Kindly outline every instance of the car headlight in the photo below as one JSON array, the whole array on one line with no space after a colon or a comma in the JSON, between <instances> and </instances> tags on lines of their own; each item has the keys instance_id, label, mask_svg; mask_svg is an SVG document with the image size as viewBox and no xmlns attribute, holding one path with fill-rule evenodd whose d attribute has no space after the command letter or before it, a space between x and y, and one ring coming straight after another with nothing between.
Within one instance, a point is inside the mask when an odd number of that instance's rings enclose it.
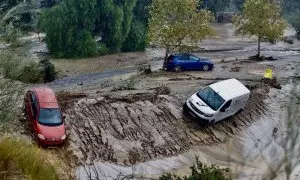
<instances>
[{"instance_id":1,"label":"car headlight","mask_svg":"<svg viewBox=\"0 0 300 180\"><path fill-rule=\"evenodd\" d=\"M45 140L45 136L41 134L38 134L37 137L42 140Z\"/></svg>"},{"instance_id":2,"label":"car headlight","mask_svg":"<svg viewBox=\"0 0 300 180\"><path fill-rule=\"evenodd\" d=\"M211 114L204 114L204 116L209 117L213 117L213 115Z\"/></svg>"},{"instance_id":3,"label":"car headlight","mask_svg":"<svg viewBox=\"0 0 300 180\"><path fill-rule=\"evenodd\" d=\"M66 139L66 135L64 134L61 138L61 140L65 140Z\"/></svg>"}]
</instances>

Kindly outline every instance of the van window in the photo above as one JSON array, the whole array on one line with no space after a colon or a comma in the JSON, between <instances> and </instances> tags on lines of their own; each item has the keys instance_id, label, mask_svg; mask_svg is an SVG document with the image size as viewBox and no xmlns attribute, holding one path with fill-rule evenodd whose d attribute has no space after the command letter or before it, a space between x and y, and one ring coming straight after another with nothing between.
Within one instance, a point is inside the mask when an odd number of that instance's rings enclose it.
<instances>
[{"instance_id":1,"label":"van window","mask_svg":"<svg viewBox=\"0 0 300 180\"><path fill-rule=\"evenodd\" d=\"M212 89L209 87L207 87L197 93L197 96L206 104L212 109L215 111L216 111L224 104L225 100L217 93Z\"/></svg>"},{"instance_id":2,"label":"van window","mask_svg":"<svg viewBox=\"0 0 300 180\"><path fill-rule=\"evenodd\" d=\"M226 110L227 109L231 106L232 100L231 100L227 102L226 102L222 108L222 110Z\"/></svg>"}]
</instances>

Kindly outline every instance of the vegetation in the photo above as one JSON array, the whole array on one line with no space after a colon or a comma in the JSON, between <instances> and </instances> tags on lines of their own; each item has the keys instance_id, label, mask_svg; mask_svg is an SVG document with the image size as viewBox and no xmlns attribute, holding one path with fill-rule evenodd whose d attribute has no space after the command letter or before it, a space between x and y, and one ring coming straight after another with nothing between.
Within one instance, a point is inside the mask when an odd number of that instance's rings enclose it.
<instances>
[{"instance_id":1,"label":"vegetation","mask_svg":"<svg viewBox=\"0 0 300 180\"><path fill-rule=\"evenodd\" d=\"M297 39L300 39L300 11L296 12L295 12L289 16L289 20L288 18L289 21L296 31L299 38Z\"/></svg>"},{"instance_id":2,"label":"vegetation","mask_svg":"<svg viewBox=\"0 0 300 180\"><path fill-rule=\"evenodd\" d=\"M215 16L218 12L222 12L223 11L227 8L228 8L230 4L230 0L207 0L205 1L199 1L200 7L206 9L207 9L212 12L213 12Z\"/></svg>"},{"instance_id":3,"label":"vegetation","mask_svg":"<svg viewBox=\"0 0 300 180\"><path fill-rule=\"evenodd\" d=\"M89 1L63 0L58 5L44 11L42 14L40 22L40 29L46 33L46 42L51 52L55 57L76 58L94 56L98 54L103 55L123 51L123 52L132 51L142 51L147 47L146 38L148 23L148 10L147 6L151 3L151 0L144 1L142 0L115 1L107 0L96 1L96 0ZM46 7L50 7L57 3L57 1L46 0L44 2ZM97 45L94 36L101 36L99 43Z\"/></svg>"},{"instance_id":4,"label":"vegetation","mask_svg":"<svg viewBox=\"0 0 300 180\"><path fill-rule=\"evenodd\" d=\"M57 73L53 64L48 61L50 60L45 59L38 63L34 61L29 60L25 61L22 61L22 59L13 57L14 56L2 56L1 59L0 64L2 68L2 73L4 76L4 78L12 79L13 80L18 80L25 83L32 83L49 82L55 80Z\"/></svg>"},{"instance_id":5,"label":"vegetation","mask_svg":"<svg viewBox=\"0 0 300 180\"><path fill-rule=\"evenodd\" d=\"M197 10L198 1L194 0L154 0L151 6L150 10L149 33L149 38L151 42L159 45L166 49L164 66L165 65L169 52L177 50L181 51L183 50L185 51L192 47L184 43L187 41L196 43L206 37L214 34L213 29L208 25L213 19L212 14L206 10Z\"/></svg>"},{"instance_id":6,"label":"vegetation","mask_svg":"<svg viewBox=\"0 0 300 180\"><path fill-rule=\"evenodd\" d=\"M185 178L178 177L180 176L173 175L169 173L160 177L159 180L203 180L224 180L229 179L225 177L224 174L225 173L229 171L229 169L224 169L220 168L217 166L216 165L208 166L200 162L198 158L196 156L196 164L189 168L192 170L191 175L187 176L183 177Z\"/></svg>"},{"instance_id":7,"label":"vegetation","mask_svg":"<svg viewBox=\"0 0 300 180\"><path fill-rule=\"evenodd\" d=\"M14 140L10 138L7 138L0 140L0 179L9 179L12 177L22 179L25 177L29 179L57 180L58 176L54 167L49 163L42 152L36 147L28 144L20 140Z\"/></svg>"},{"instance_id":8,"label":"vegetation","mask_svg":"<svg viewBox=\"0 0 300 180\"><path fill-rule=\"evenodd\" d=\"M144 51L148 43L146 40L147 39L148 25L149 11L148 7L152 2L152 0L137 0L136 5L134 9L134 14L132 22L130 31L124 43L123 42L122 50L123 52L136 51Z\"/></svg>"},{"instance_id":9,"label":"vegetation","mask_svg":"<svg viewBox=\"0 0 300 180\"><path fill-rule=\"evenodd\" d=\"M254 35L258 37L258 49L257 58L259 58L261 49L260 44L263 39L266 39L270 41L274 41L283 35L284 31L286 27L286 23L281 16L280 12L280 8L277 4L270 0L247 0L244 5L242 15L234 17L234 25L236 29L236 34L247 35Z\"/></svg>"},{"instance_id":10,"label":"vegetation","mask_svg":"<svg viewBox=\"0 0 300 180\"><path fill-rule=\"evenodd\" d=\"M109 48L111 52L118 52L120 51L125 40L129 33L131 26L133 15L133 9L136 3L136 0L118 1L103 0L98 2L97 7L97 12L98 16L95 24L96 28L95 31L102 34L102 42Z\"/></svg>"},{"instance_id":11,"label":"vegetation","mask_svg":"<svg viewBox=\"0 0 300 180\"><path fill-rule=\"evenodd\" d=\"M1 39L2 39L9 43L14 43L16 42L18 37L22 34L21 32L25 30L32 30L36 27L36 22L34 20L38 12L35 5L35 1L31 1L11 0L5 0L0 2L0 35Z\"/></svg>"},{"instance_id":12,"label":"vegetation","mask_svg":"<svg viewBox=\"0 0 300 180\"><path fill-rule=\"evenodd\" d=\"M92 35L92 32L95 19L95 10L96 0L84 0L80 1L74 0L70 0L66 1L63 1L57 6L45 11L42 15L40 24L40 28L47 34L46 38L46 42L48 47L52 54L56 57L66 57L68 58L73 57L77 58L84 57L95 56L97 52L96 51L96 43Z\"/></svg>"}]
</instances>

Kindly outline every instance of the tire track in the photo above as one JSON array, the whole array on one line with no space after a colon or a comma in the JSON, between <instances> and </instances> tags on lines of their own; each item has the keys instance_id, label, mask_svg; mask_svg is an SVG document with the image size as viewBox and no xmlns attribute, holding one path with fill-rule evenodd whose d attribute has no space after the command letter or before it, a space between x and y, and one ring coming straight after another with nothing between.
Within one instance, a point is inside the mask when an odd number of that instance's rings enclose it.
<instances>
[{"instance_id":1,"label":"tire track","mask_svg":"<svg viewBox=\"0 0 300 180\"><path fill-rule=\"evenodd\" d=\"M263 102L269 90L265 85L253 90L247 107L241 114L216 124L208 128L204 129L195 121L183 117L182 112L182 106L180 101L169 96L163 95L158 95L154 101L152 94L143 93L133 94L121 101L122 97L116 97L107 95L105 98L101 97L94 97L66 98L69 102L67 108L63 108L64 112L67 116L66 123L72 129L68 132L69 140L68 145L66 148L68 152L72 152L72 156L76 165L90 164L94 161L107 161L127 165L142 162L156 158L168 157L177 155L187 151L194 146L207 145L215 145L223 142L228 138L232 137L244 128L248 126L259 117L266 115L265 111L267 110Z\"/></svg>"}]
</instances>

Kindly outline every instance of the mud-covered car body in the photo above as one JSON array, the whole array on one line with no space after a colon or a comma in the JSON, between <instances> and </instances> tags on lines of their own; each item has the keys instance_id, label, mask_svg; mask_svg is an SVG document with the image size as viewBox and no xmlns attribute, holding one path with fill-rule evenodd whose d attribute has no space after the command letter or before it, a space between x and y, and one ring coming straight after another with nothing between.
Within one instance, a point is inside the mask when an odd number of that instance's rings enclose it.
<instances>
[{"instance_id":1,"label":"mud-covered car body","mask_svg":"<svg viewBox=\"0 0 300 180\"><path fill-rule=\"evenodd\" d=\"M200 90L196 93L191 96L186 102L184 106L184 112L189 114L195 118L199 119L205 124L212 124L216 122L220 121L230 116L232 116L242 111L246 105L248 100L250 96L250 92L242 83L235 79L226 80L216 83L212 84Z\"/></svg>"},{"instance_id":2,"label":"mud-covered car body","mask_svg":"<svg viewBox=\"0 0 300 180\"><path fill-rule=\"evenodd\" d=\"M39 144L45 147L48 146L54 146L61 145L66 140L66 136L64 120L55 95L51 89L47 88L35 88L26 92L24 102L25 100L25 112L28 119L29 124L33 132L35 138Z\"/></svg>"},{"instance_id":3,"label":"mud-covered car body","mask_svg":"<svg viewBox=\"0 0 300 180\"><path fill-rule=\"evenodd\" d=\"M214 66L212 61L211 61L207 59L203 59L193 55L191 54L184 53L180 54L170 55L167 60L167 62L165 66L165 69L168 71L175 71L192 70L203 70L205 71L212 70Z\"/></svg>"}]
</instances>

